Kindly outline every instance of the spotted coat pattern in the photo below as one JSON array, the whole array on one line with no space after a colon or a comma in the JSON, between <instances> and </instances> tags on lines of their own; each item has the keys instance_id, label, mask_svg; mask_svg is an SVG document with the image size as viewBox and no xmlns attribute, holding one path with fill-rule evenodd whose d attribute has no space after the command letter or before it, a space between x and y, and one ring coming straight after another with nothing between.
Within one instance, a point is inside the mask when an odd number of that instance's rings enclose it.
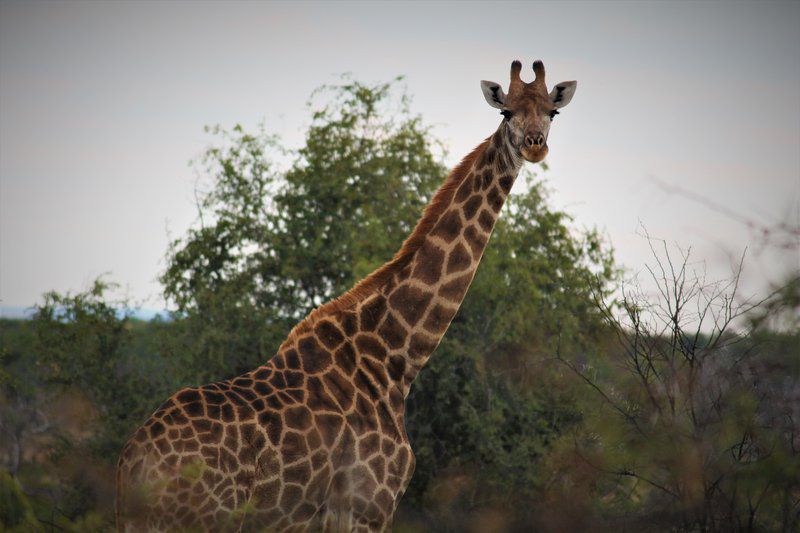
<instances>
[{"instance_id":1,"label":"spotted coat pattern","mask_svg":"<svg viewBox=\"0 0 800 533\"><path fill-rule=\"evenodd\" d=\"M218 531L382 531L390 529L393 513L412 476L415 460L404 426L405 399L413 380L438 344L457 311L472 280L499 213L519 171L521 160L510 144L505 123L454 170L434 198L422 219L398 256L342 298L319 308L293 330L277 354L261 367L233 379L179 391L160 406L124 447L118 466L118 529L129 531L213 530Z\"/></svg>"}]
</instances>

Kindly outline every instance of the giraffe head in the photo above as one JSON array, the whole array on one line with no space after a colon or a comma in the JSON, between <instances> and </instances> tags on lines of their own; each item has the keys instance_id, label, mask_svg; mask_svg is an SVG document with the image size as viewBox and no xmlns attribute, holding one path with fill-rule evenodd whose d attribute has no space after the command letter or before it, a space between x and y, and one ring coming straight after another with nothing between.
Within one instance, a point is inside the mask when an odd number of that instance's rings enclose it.
<instances>
[{"instance_id":1,"label":"giraffe head","mask_svg":"<svg viewBox=\"0 0 800 533\"><path fill-rule=\"evenodd\" d=\"M565 106L571 101L577 86L577 81L558 82L549 93L545 83L545 69L542 61L538 60L532 64L536 79L529 83L522 82L520 75L522 65L518 60L511 63L511 77L508 94L504 93L500 84L488 81L481 81L481 86L487 102L493 107L500 109L509 131L511 143L527 161L534 162L542 161L548 153L547 140L551 123L560 108Z\"/></svg>"}]
</instances>

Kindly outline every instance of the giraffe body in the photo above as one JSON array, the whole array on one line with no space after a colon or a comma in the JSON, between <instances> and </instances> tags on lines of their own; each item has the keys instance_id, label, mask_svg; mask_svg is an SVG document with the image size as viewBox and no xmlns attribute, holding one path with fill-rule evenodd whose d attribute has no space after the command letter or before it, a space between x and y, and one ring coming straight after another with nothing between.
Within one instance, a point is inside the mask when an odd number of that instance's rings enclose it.
<instances>
[{"instance_id":1,"label":"giraffe body","mask_svg":"<svg viewBox=\"0 0 800 533\"><path fill-rule=\"evenodd\" d=\"M123 449L118 466L117 493L118 529L126 531L223 530L237 531L384 531L390 529L393 514L413 474L415 460L405 429L405 400L412 382L441 339L464 298L504 202L525 159L542 160L547 145L521 150L516 143L520 133L506 121L456 167L435 195L416 228L395 257L340 298L318 308L293 329L275 356L260 367L233 379L180 391L169 399L139 428Z\"/></svg>"}]
</instances>

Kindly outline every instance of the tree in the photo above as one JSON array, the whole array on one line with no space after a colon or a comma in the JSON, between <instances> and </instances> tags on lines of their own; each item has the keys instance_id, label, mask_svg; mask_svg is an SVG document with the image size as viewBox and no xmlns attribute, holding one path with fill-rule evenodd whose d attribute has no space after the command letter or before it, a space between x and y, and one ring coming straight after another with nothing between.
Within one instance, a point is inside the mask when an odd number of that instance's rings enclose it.
<instances>
[{"instance_id":1,"label":"tree","mask_svg":"<svg viewBox=\"0 0 800 533\"><path fill-rule=\"evenodd\" d=\"M16 532L31 532L40 531L41 527L36 520L29 502L18 483L10 474L0 469L0 522L3 526L3 531Z\"/></svg>"},{"instance_id":2,"label":"tree","mask_svg":"<svg viewBox=\"0 0 800 533\"><path fill-rule=\"evenodd\" d=\"M72 294L46 293L30 321L2 322L2 371L0 383L0 425L2 429L3 465L16 479L5 484L8 491L21 486L35 515L41 522L60 529L95 530L108 527L113 520L114 465L120 449L132 430L175 385L170 378L174 374L168 361L163 360L153 350L151 339L164 325L156 322L147 325L131 319L127 303L108 296L113 286L98 278L88 290Z\"/></svg>"},{"instance_id":3,"label":"tree","mask_svg":"<svg viewBox=\"0 0 800 533\"><path fill-rule=\"evenodd\" d=\"M592 390L601 407L586 407L585 425L562 442L567 459L554 474L565 478L575 476L575 463L588 466L600 475L594 481L595 503L604 502L596 510L618 522L625 515L628 526L676 527L683 531L792 531L800 524L800 457L797 438L800 432L795 401L800 390L800 366L797 362L798 329L780 333L763 328L769 322L764 313L785 311L787 306L797 309L796 280L762 302L741 301L737 294L740 267L732 279L712 284L692 269L688 251L675 261L664 244L663 250L654 250L655 264L647 269L658 288L657 297L647 297L634 286L622 291L618 303L600 297L596 301L617 341L611 349L580 362L561 353L561 360Z\"/></svg>"},{"instance_id":4,"label":"tree","mask_svg":"<svg viewBox=\"0 0 800 533\"><path fill-rule=\"evenodd\" d=\"M369 86L346 78L341 84L323 87L312 96L312 121L303 146L295 152L283 149L277 139L261 131L253 136L237 126L231 131L212 129L218 140L200 161L210 183L198 193L198 224L171 245L163 278L166 296L177 306L177 331L166 349L195 374L188 382L217 380L248 370L270 357L293 325L314 307L340 294L391 257L415 224L429 198L447 174L436 141L418 116L411 114L408 97L396 93L396 82ZM510 508L523 500L528 508L537 483L537 458L559 432L578 419L567 398L544 386L540 364L546 350L558 337L580 346L597 333L600 315L593 309L589 280L611 281L615 275L610 251L596 232L578 233L569 228L569 216L549 208L543 184L526 172L509 201L468 296L448 335L415 385L408 402L407 426L417 457L417 471L403 504L407 517L422 505L424 520L459 528L470 521L469 513L492 507ZM469 477L470 483L443 500L430 495L459 472ZM288 158L292 163L284 170L277 162ZM479 498L473 488L486 487Z\"/></svg>"},{"instance_id":5,"label":"tree","mask_svg":"<svg viewBox=\"0 0 800 533\"><path fill-rule=\"evenodd\" d=\"M211 129L221 143L209 149L200 162L212 183L207 191L199 191L199 225L172 243L162 279L166 297L177 306L184 332L181 344L168 348L177 359L191 353L187 368L204 368L199 378L210 381L240 373L271 357L292 326L316 306L336 296L391 257L412 227L427 200L444 177L445 170L434 154L432 140L418 117L411 115L406 97L391 99L392 84L369 86L347 79L342 85L321 87L314 96L330 98L327 104L314 112L304 147L292 154L295 160L288 170L280 171L275 161L287 153L274 138L263 133L250 135L237 126L230 133L218 128Z\"/></svg>"},{"instance_id":6,"label":"tree","mask_svg":"<svg viewBox=\"0 0 800 533\"><path fill-rule=\"evenodd\" d=\"M402 505L406 508L423 505L427 510L427 525L457 530L467 528L481 513L500 513L506 522L493 524L492 528L525 527L539 508L533 505L542 486L540 458L558 436L581 420L571 390L559 387L558 369L548 363L558 342L577 350L594 344L604 328L592 299L594 280L598 280L605 294L618 274L610 250L596 231L580 233L569 229L569 215L549 208L544 184L534 173L523 171L502 213L471 288L447 335L414 385L408 400L408 429L417 459L417 470ZM447 486L446 495L434 498L430 492Z\"/></svg>"},{"instance_id":7,"label":"tree","mask_svg":"<svg viewBox=\"0 0 800 533\"><path fill-rule=\"evenodd\" d=\"M130 319L130 311L126 301L109 299L108 292L115 287L98 278L87 291L74 294L45 293L43 303L37 306L32 321L36 337L33 346L38 373L47 389L55 393L74 392L83 397L95 408L98 427L92 438L91 446L99 456L113 456L118 452L131 430L151 408L150 404L154 396L170 389L173 385L163 367L164 363L146 352L131 353L134 324Z\"/></svg>"}]
</instances>

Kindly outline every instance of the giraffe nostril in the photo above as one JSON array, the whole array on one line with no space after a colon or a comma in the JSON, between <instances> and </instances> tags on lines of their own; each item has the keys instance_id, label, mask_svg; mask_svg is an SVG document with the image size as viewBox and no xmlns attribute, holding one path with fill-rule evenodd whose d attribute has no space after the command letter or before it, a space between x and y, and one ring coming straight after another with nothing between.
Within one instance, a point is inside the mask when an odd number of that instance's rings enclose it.
<instances>
[{"instance_id":1,"label":"giraffe nostril","mask_svg":"<svg viewBox=\"0 0 800 533\"><path fill-rule=\"evenodd\" d=\"M535 146L540 147L544 145L545 140L543 134L539 132L534 135L526 135L525 139L525 143L528 148Z\"/></svg>"}]
</instances>

